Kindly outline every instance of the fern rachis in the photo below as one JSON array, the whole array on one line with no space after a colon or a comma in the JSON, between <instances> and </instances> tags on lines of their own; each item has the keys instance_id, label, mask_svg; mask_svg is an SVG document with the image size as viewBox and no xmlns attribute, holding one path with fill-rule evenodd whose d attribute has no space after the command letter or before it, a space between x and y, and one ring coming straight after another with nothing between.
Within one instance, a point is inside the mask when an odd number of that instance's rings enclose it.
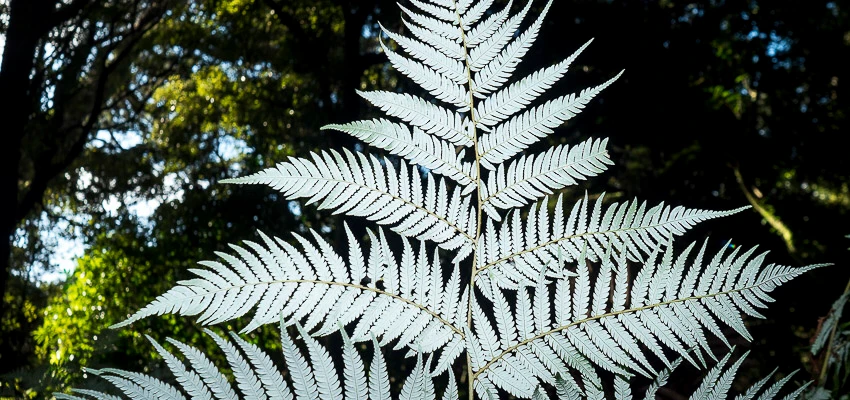
<instances>
[{"instance_id":1,"label":"fern rachis","mask_svg":"<svg viewBox=\"0 0 850 400\"><path fill-rule=\"evenodd\" d=\"M751 340L741 315L759 316L774 288L815 267L793 268L763 264L764 254L753 257L753 251L709 254L704 243L693 258L694 243L681 253L674 251L673 240L701 221L737 213L654 206L636 200L603 205L604 193L592 204L587 195L565 206L563 189L603 172L612 162L606 150L607 140L589 139L573 146L556 146L540 154L517 155L577 114L623 73L600 85L535 105L536 100L564 76L569 66L589 42L567 60L510 83L515 68L535 40L551 1L520 35L523 19L532 14L530 1L517 14L510 14L512 4L484 18L493 0L413 0L401 9L412 38L384 30L391 42L381 44L393 66L428 92L437 102L416 95L379 91L360 94L390 118L326 125L394 155L383 159L359 152L329 150L303 158L294 157L273 167L228 183L269 185L289 199L302 199L338 214L364 218L382 226L362 240L345 225L348 247L343 253L312 230L310 239L296 234L292 242L260 233L262 244L248 241L191 271L199 277L182 282L116 327L158 314L199 315L200 323L215 324L254 313L243 333L281 320L284 354L292 385L277 374L266 355L234 335L238 348L211 333L233 367L239 392L253 398L389 398L388 374L380 347L390 344L418 360L402 387L401 398L435 398L432 377L449 377L445 398L457 398L454 365L464 363L468 397L497 398L503 391L521 398L542 398L541 385L554 385L561 398L603 398L601 370L615 376L616 398L632 398L628 378L639 375L654 379L655 391L682 359L699 368L716 359L707 341L712 335L729 345L720 327L726 325ZM196 349L172 342L192 362L191 372L155 343L185 391L193 397L232 397L234 391ZM723 373L729 354L712 369L696 395L725 396L740 361ZM127 394L137 394L146 381L159 393L176 393L176 389L124 371L104 370L102 374ZM339 333L343 336L343 382L326 349L312 337ZM364 365L352 343L372 341L374 353L367 380ZM283 329L294 324L310 355L306 359ZM401 238L401 250L393 249L383 225ZM451 256L450 271L446 280L444 257ZM547 197L558 193L552 211ZM635 262L640 267L632 277L628 271ZM765 394L768 399L779 387L773 385Z\"/></svg>"}]
</instances>

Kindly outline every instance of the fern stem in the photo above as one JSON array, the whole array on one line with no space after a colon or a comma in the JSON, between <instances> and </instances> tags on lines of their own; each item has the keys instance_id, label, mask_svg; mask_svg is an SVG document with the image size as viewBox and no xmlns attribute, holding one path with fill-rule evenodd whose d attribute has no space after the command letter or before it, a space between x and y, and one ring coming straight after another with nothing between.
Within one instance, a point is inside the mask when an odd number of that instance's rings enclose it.
<instances>
[{"instance_id":1,"label":"fern stem","mask_svg":"<svg viewBox=\"0 0 850 400\"><path fill-rule=\"evenodd\" d=\"M476 231L473 246L473 257L467 301L467 324L468 332L472 333L472 301L475 295L475 279L478 271L477 266L478 245L481 233L483 208L481 186L481 173L479 149L474 102L474 87L471 75L471 66L466 35L461 16L458 9L457 0L452 1L460 32L466 70L466 76L469 95L469 112L474 155L475 155L475 179L477 203L476 216ZM472 363L470 352L467 348L466 355L468 386L468 400L474 400L474 377Z\"/></svg>"}]
</instances>

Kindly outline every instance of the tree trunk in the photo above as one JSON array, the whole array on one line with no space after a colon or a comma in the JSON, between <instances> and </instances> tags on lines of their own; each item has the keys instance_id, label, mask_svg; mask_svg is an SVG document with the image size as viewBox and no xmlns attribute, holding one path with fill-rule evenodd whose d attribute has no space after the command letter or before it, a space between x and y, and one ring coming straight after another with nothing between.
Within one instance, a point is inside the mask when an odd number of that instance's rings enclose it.
<instances>
[{"instance_id":1,"label":"tree trunk","mask_svg":"<svg viewBox=\"0 0 850 400\"><path fill-rule=\"evenodd\" d=\"M11 257L12 241L19 222L18 218L19 186L18 177L21 158L21 145L27 123L32 112L33 94L29 92L29 83L40 38L43 32L42 24L38 22L50 13L44 10L54 10L55 0L12 0L9 5L9 24L5 39L5 45L0 72L0 91L6 105L0 108L0 119L3 125L3 144L0 148L0 170L2 174L0 181L0 203L4 204L4 210L0 215L0 234L4 235L0 241L0 306L0 317L6 314L5 296L11 271Z\"/></svg>"}]
</instances>

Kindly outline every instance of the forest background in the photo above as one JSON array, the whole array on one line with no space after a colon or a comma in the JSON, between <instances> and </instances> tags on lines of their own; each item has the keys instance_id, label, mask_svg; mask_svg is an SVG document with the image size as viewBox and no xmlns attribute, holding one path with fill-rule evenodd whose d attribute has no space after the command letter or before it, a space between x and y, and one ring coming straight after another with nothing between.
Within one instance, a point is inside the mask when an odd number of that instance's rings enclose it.
<instances>
[{"instance_id":1,"label":"forest background","mask_svg":"<svg viewBox=\"0 0 850 400\"><path fill-rule=\"evenodd\" d=\"M340 219L297 201L285 202L267 188L222 186L216 182L318 149L363 146L342 134L319 131L320 126L378 114L356 95L356 89L417 90L389 68L379 46L380 22L390 30L403 30L396 2L381 0L0 0L0 78L2 142L0 149L0 305L0 397L41 397L84 384L81 367L111 366L156 373L162 365L142 334L162 341L166 336L209 349L209 339L191 319L153 318L119 331L106 329L189 275L186 270L228 244L255 237L257 228L279 236L312 228L340 244ZM751 350L741 385L780 366L783 372L804 369L797 382L818 378L821 361L807 352L820 320L847 285L850 263L850 150L847 145L850 98L840 95L850 76L850 1L797 0L723 1L630 0L626 1L556 0L546 19L540 38L519 68L517 77L563 59L592 37L596 40L573 65L564 85L552 92L577 92L626 69L624 77L537 149L555 143L575 143L590 136L608 137L614 166L602 178L564 192L570 197L606 191L606 199L627 200L632 198L705 209L730 209L749 204L753 209L725 219L707 222L687 235L688 242L708 238L711 249L757 244L771 252L770 261L790 265L833 261L836 266L806 275L781 289L765 320L748 321L756 342L741 346ZM272 326L253 333L250 339L273 352L278 341ZM692 387L700 372L685 372L666 395L675 397L675 386ZM546 3L536 0L531 16Z\"/></svg>"}]
</instances>

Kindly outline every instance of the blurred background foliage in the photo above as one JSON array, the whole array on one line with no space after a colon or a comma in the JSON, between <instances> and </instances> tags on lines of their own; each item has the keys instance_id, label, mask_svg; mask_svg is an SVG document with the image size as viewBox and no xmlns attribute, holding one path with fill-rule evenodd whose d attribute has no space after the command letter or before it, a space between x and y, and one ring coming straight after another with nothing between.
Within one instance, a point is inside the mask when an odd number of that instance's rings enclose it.
<instances>
[{"instance_id":1,"label":"blurred background foliage","mask_svg":"<svg viewBox=\"0 0 850 400\"><path fill-rule=\"evenodd\" d=\"M161 364L142 334L161 341L168 336L203 348L211 344L192 319L152 318L118 331L106 329L189 275L187 268L238 241L255 238L257 228L285 238L287 232L314 229L338 242L341 220L298 202L285 202L267 189L218 185L218 180L257 170L293 155L330 147L362 149L362 144L342 135L318 130L323 125L377 114L355 94L362 89L418 90L390 70L379 50L379 20L390 29L400 30L400 15L393 0L0 0L0 36L3 48L0 89L7 105L0 108L6 140L0 149L2 213L0 340L0 396L38 398L83 382L82 366L111 366L156 373ZM556 0L539 39L516 74L520 76L563 59L591 37L596 39L552 93L562 94L600 83L625 67L626 75L582 113L530 151L589 137L608 137L615 165L603 176L566 193L607 192L606 198L638 199L697 208L728 209L750 204L753 210L699 227L682 242L710 237L712 247L757 245L772 251L771 262L794 265L832 261L838 265L808 275L782 289L766 320L748 321L757 342L738 347L752 350L741 385L780 366L784 372L804 368L800 381L819 378L822 361L808 352L820 320L848 282L845 232L850 224L850 159L846 142L850 101L840 95L850 67L850 2L814 0L685 1L665 0ZM270 327L251 333L251 339L274 352L278 334ZM692 387L700 372L685 372L665 395L673 399L678 388ZM242 320L220 329L241 329Z\"/></svg>"}]
</instances>

